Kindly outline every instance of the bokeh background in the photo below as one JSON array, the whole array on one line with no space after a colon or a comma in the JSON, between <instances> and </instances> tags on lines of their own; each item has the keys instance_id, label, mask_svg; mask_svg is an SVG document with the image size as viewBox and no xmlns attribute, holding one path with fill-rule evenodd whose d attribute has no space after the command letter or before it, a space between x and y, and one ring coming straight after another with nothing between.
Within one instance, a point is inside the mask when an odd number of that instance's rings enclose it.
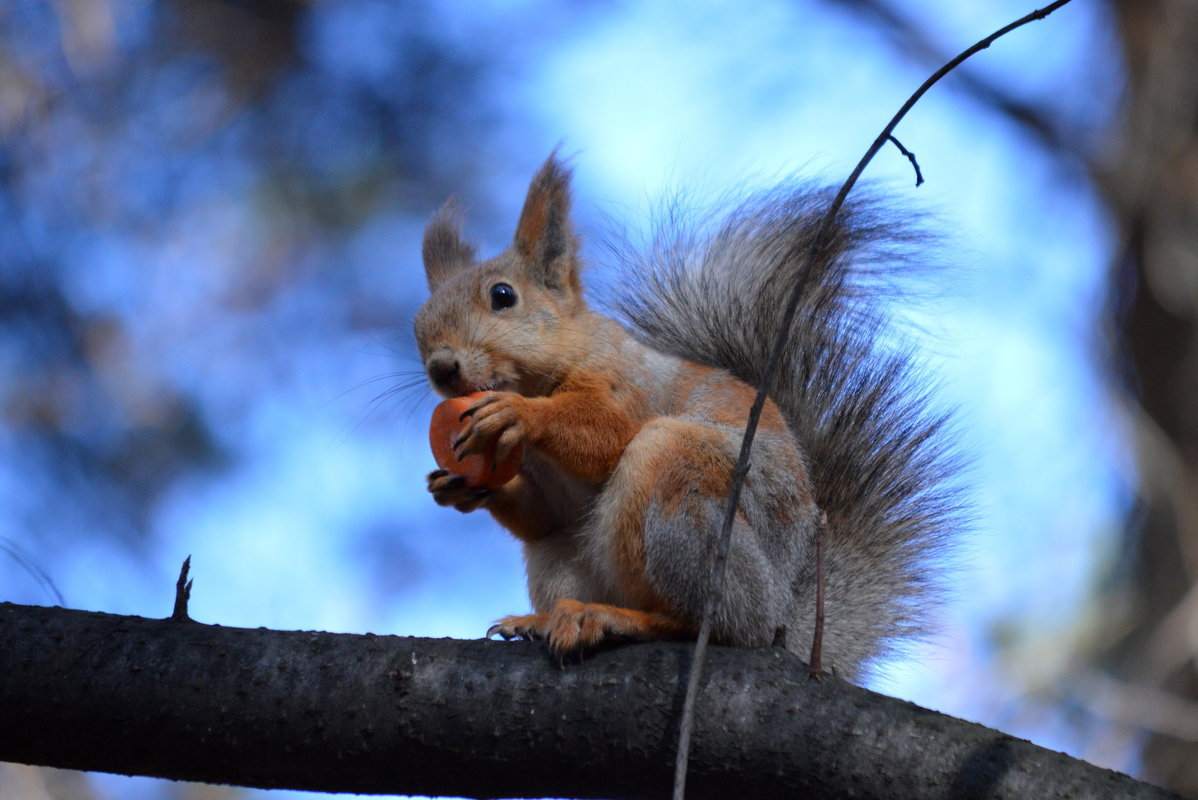
<instances>
[{"instance_id":1,"label":"bokeh background","mask_svg":"<svg viewBox=\"0 0 1198 800\"><path fill-rule=\"evenodd\" d=\"M491 520L435 507L423 489L432 394L424 385L409 326L426 292L418 256L422 223L451 194L467 206L468 230L485 253L506 247L530 174L557 144L576 166L576 213L597 278L603 276L604 232L643 225L654 205L682 190L699 199L764 187L795 173L839 183L909 92L955 52L1034 7L1025 0L764 0L758 3L436 2L229 0L7 0L0 8L0 600L165 617L182 558L193 556L193 617L224 625L477 638L496 616L527 608L519 549ZM896 132L917 156L927 183L916 190L909 162L888 147L865 174L943 231L941 284L906 315L948 402L958 407L977 523L959 553L938 640L879 670L872 686L1197 795L1198 504L1198 369L1194 335L1198 280L1198 6L1191 0L1080 0L999 42L933 89ZM0 764L0 799L292 796Z\"/></svg>"}]
</instances>

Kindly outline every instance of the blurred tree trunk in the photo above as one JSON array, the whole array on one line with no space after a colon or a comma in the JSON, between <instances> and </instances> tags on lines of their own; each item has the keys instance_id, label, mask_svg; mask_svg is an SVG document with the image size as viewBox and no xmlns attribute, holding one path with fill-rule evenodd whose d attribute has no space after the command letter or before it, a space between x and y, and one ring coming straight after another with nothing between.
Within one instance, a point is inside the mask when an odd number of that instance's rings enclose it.
<instances>
[{"instance_id":1,"label":"blurred tree trunk","mask_svg":"<svg viewBox=\"0 0 1198 800\"><path fill-rule=\"evenodd\" d=\"M1107 165L1098 167L1098 183L1119 224L1122 238L1112 270L1112 306L1117 340L1124 351L1134 398L1127 405L1140 454L1140 516L1129 530L1124 590L1118 594L1123 618L1108 658L1109 668L1126 682L1126 699L1139 698L1134 714L1140 724L1151 728L1144 749L1144 775L1189 796L1198 796L1198 587L1198 265L1198 4L1192 0L1111 0L1128 69L1120 135Z\"/></svg>"}]
</instances>

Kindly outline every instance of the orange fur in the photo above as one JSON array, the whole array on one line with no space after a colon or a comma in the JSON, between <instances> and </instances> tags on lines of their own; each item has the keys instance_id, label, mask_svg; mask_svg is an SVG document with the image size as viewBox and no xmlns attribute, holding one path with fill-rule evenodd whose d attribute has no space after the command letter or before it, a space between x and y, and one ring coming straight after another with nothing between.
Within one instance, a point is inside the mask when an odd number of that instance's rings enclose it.
<instances>
[{"instance_id":1,"label":"orange fur","mask_svg":"<svg viewBox=\"0 0 1198 800\"><path fill-rule=\"evenodd\" d=\"M638 481L634 479L622 485L624 501L614 523L612 539L612 553L624 593L640 608L659 608L663 603L649 585L645 573L644 521L650 498L651 483ZM635 474L642 471L646 466L633 462L625 466Z\"/></svg>"},{"instance_id":2,"label":"orange fur","mask_svg":"<svg viewBox=\"0 0 1198 800\"><path fill-rule=\"evenodd\" d=\"M568 376L556 393L544 398L526 398L524 412L528 427L526 441L546 453L570 473L585 481L599 483L609 478L614 471L626 446L639 429L641 422L635 419L627 406L616 401L609 388L614 377L600 373L581 373Z\"/></svg>"},{"instance_id":3,"label":"orange fur","mask_svg":"<svg viewBox=\"0 0 1198 800\"><path fill-rule=\"evenodd\" d=\"M531 256L537 243L542 237L545 229L548 216L548 209L547 200L542 196L531 198L525 206L516 230L515 241L518 251L525 257Z\"/></svg>"},{"instance_id":4,"label":"orange fur","mask_svg":"<svg viewBox=\"0 0 1198 800\"><path fill-rule=\"evenodd\" d=\"M514 479L498 489L489 497L486 506L499 523L519 539L526 542L536 541L548 535L552 530L554 520L542 498L523 476L517 475Z\"/></svg>"},{"instance_id":5,"label":"orange fur","mask_svg":"<svg viewBox=\"0 0 1198 800\"><path fill-rule=\"evenodd\" d=\"M742 427L747 423L749 410L756 398L756 390L728 373L705 365L687 362L681 370L675 385L676 396L681 405L704 412L705 418L714 423L736 427ZM785 429L785 422L774 400L767 398L759 422L759 429L765 431L781 431Z\"/></svg>"},{"instance_id":6,"label":"orange fur","mask_svg":"<svg viewBox=\"0 0 1198 800\"><path fill-rule=\"evenodd\" d=\"M695 634L694 627L672 615L637 610L596 603L585 603L569 598L564 598L558 601L551 612L503 617L489 632L508 638L545 639L552 653L560 657L586 650L612 637L643 641L652 640L688 638Z\"/></svg>"}]
</instances>

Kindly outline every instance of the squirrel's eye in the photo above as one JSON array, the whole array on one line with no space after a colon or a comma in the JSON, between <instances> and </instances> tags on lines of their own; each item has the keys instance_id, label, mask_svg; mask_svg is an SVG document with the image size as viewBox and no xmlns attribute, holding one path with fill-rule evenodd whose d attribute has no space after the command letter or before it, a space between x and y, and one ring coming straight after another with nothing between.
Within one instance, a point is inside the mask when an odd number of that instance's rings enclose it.
<instances>
[{"instance_id":1,"label":"squirrel's eye","mask_svg":"<svg viewBox=\"0 0 1198 800\"><path fill-rule=\"evenodd\" d=\"M517 295L513 287L505 283L496 283L490 290L491 305L492 310L496 311L512 307L517 303Z\"/></svg>"}]
</instances>

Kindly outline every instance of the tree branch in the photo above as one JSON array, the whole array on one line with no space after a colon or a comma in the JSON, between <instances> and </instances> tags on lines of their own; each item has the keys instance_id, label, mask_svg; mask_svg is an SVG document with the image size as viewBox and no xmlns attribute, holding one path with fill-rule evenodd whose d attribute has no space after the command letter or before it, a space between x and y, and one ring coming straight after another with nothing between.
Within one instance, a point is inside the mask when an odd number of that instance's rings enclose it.
<instances>
[{"instance_id":1,"label":"tree branch","mask_svg":"<svg viewBox=\"0 0 1198 800\"><path fill-rule=\"evenodd\" d=\"M670 791L675 733L690 657L689 646L674 643L628 646L599 653L585 663L559 670L538 643L443 640L230 628L0 603L0 760L268 788L489 797L662 797ZM1173 795L1002 734L833 680L810 682L802 665L784 651L711 648L695 731L689 791L692 797L930 798L995 796L1163 798Z\"/></svg>"}]
</instances>

